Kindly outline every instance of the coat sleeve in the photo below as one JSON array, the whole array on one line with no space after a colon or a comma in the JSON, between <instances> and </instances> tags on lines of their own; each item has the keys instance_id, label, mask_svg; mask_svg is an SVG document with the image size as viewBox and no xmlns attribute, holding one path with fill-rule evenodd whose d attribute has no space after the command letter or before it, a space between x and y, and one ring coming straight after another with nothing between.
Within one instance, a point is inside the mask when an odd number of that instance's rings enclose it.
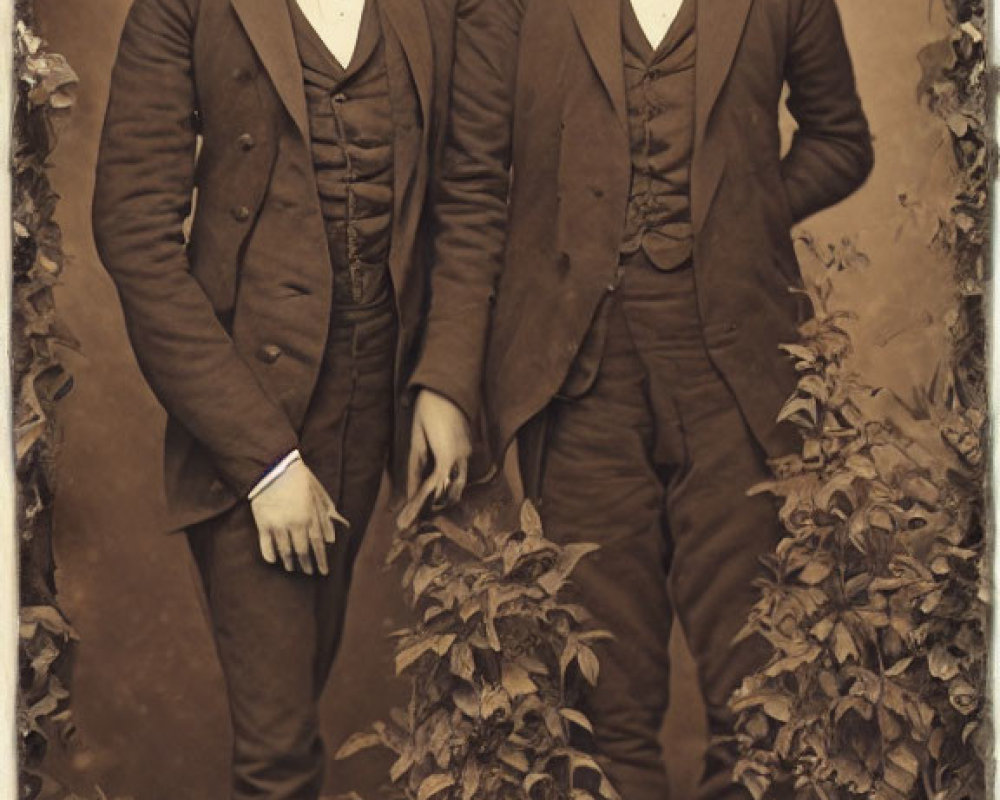
<instances>
[{"instance_id":1,"label":"coat sleeve","mask_svg":"<svg viewBox=\"0 0 1000 800\"><path fill-rule=\"evenodd\" d=\"M410 386L431 388L457 403L472 420L478 416L483 367L494 294L503 263L506 234L514 98L519 31L522 12L521 0L459 0L456 19L450 112L446 139L434 196L434 222L435 232L430 279L431 297L421 354Z\"/></svg>"},{"instance_id":2,"label":"coat sleeve","mask_svg":"<svg viewBox=\"0 0 1000 800\"><path fill-rule=\"evenodd\" d=\"M115 284L121 300L128 333L141 370L161 404L211 455L221 475L236 493L243 495L275 462L297 446L297 436L279 405L269 396L238 352L203 290L189 271L183 226L191 207L195 170L195 91L192 74L194 12L187 0L136 0L127 18L111 80L110 96L99 152L93 208L93 228L100 258Z\"/></svg>"},{"instance_id":3,"label":"coat sleeve","mask_svg":"<svg viewBox=\"0 0 1000 800\"><path fill-rule=\"evenodd\" d=\"M792 21L792 30L786 64L786 76L789 86L788 107L798 126L789 151L783 160L782 173L793 218L796 222L845 198L864 182L873 167L873 153L869 128L856 89L853 69L835 0L803 0L795 5L799 13Z\"/></svg>"}]
</instances>

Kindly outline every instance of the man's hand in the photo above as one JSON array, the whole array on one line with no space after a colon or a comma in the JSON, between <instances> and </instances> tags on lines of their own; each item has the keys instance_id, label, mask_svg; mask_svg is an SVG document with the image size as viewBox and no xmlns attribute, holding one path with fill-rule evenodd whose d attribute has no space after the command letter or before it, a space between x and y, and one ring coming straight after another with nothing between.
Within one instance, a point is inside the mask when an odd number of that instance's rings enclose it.
<instances>
[{"instance_id":1,"label":"man's hand","mask_svg":"<svg viewBox=\"0 0 1000 800\"><path fill-rule=\"evenodd\" d=\"M325 547L335 541L336 533L334 523L339 522L349 528L349 523L338 511L326 491L307 466L300 460L296 460L277 478L249 502L258 530L260 551L266 562L275 564L279 555L286 571L293 572L297 566L308 575L314 574L313 559L320 574L327 575L329 571Z\"/></svg>"},{"instance_id":2,"label":"man's hand","mask_svg":"<svg viewBox=\"0 0 1000 800\"><path fill-rule=\"evenodd\" d=\"M433 495L435 505L440 506L460 499L468 478L468 460L472 450L469 422L465 414L456 404L432 390L423 389L416 398L408 466L407 487L408 502L397 518L397 524L402 528L408 527L416 519L428 498ZM433 468L427 473L432 460Z\"/></svg>"}]
</instances>

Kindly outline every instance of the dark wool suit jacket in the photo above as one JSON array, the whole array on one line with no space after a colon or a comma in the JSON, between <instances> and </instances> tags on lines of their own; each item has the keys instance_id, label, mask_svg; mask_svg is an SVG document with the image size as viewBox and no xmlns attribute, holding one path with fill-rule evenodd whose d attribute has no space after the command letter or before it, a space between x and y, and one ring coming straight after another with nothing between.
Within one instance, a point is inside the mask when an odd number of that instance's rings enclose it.
<instances>
[{"instance_id":1,"label":"dark wool suit jacket","mask_svg":"<svg viewBox=\"0 0 1000 800\"><path fill-rule=\"evenodd\" d=\"M630 181L630 165L619 0L458 0L449 139L443 160L430 314L423 353L413 381L450 396L472 416L480 410L480 390L485 398L485 418L495 454L500 454L523 424L547 405L562 384L617 269ZM698 299L710 355L730 386L759 442L773 455L782 445L774 417L794 385L794 374L777 345L795 340L803 302L788 289L801 282L789 232L792 224L846 197L864 181L872 166L872 148L834 0L697 0L696 115L690 193ZM778 113L784 83L791 89L788 105L799 126L789 153L781 158Z\"/></svg>"},{"instance_id":2,"label":"dark wool suit jacket","mask_svg":"<svg viewBox=\"0 0 1000 800\"><path fill-rule=\"evenodd\" d=\"M307 140L308 122L300 64L285 0L136 0L127 19L115 65L97 169L93 222L98 251L119 292L131 341L142 371L167 412L166 487L174 527L181 528L210 517L234 505L276 460L294 448L323 358L331 308L332 270ZM399 381L406 379L425 303L425 201L432 162L441 145L451 57L454 0L379 0L391 93L416 92L422 124L395 131L395 199L390 266L400 314ZM291 201L287 191L269 193L274 171L298 185ZM197 196L189 241L183 232L195 188Z\"/></svg>"}]
</instances>

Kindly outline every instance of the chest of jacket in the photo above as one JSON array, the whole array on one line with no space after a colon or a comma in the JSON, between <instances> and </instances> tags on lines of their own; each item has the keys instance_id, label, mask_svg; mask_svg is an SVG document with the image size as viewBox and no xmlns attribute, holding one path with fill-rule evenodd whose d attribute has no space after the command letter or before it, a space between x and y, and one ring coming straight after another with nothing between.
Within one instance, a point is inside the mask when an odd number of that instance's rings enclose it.
<instances>
[{"instance_id":1,"label":"chest of jacket","mask_svg":"<svg viewBox=\"0 0 1000 800\"><path fill-rule=\"evenodd\" d=\"M529 197L556 176L563 196L572 199L564 211L585 214L596 198L602 211L624 208L631 173L620 5L616 0L548 0L528 0L521 20L514 119L514 164L528 165L515 173L515 195L518 182ZM717 181L724 163L744 172L778 168L780 151L778 119L791 0L757 0L728 3L717 0L697 0L699 30L695 68L695 115L693 169L695 215L704 215L708 202L697 193ZM564 231L565 242L572 243L572 231Z\"/></svg>"}]
</instances>

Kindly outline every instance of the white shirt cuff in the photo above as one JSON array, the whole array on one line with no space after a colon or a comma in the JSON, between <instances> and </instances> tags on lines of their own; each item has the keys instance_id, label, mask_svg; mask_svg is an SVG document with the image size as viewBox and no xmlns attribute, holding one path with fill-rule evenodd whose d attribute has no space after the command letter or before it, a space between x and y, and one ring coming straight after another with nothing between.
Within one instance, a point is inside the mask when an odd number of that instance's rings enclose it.
<instances>
[{"instance_id":1,"label":"white shirt cuff","mask_svg":"<svg viewBox=\"0 0 1000 800\"><path fill-rule=\"evenodd\" d=\"M248 495L248 500L252 501L273 483L294 463L301 460L300 452L297 449L292 451L279 462L252 488Z\"/></svg>"}]
</instances>

